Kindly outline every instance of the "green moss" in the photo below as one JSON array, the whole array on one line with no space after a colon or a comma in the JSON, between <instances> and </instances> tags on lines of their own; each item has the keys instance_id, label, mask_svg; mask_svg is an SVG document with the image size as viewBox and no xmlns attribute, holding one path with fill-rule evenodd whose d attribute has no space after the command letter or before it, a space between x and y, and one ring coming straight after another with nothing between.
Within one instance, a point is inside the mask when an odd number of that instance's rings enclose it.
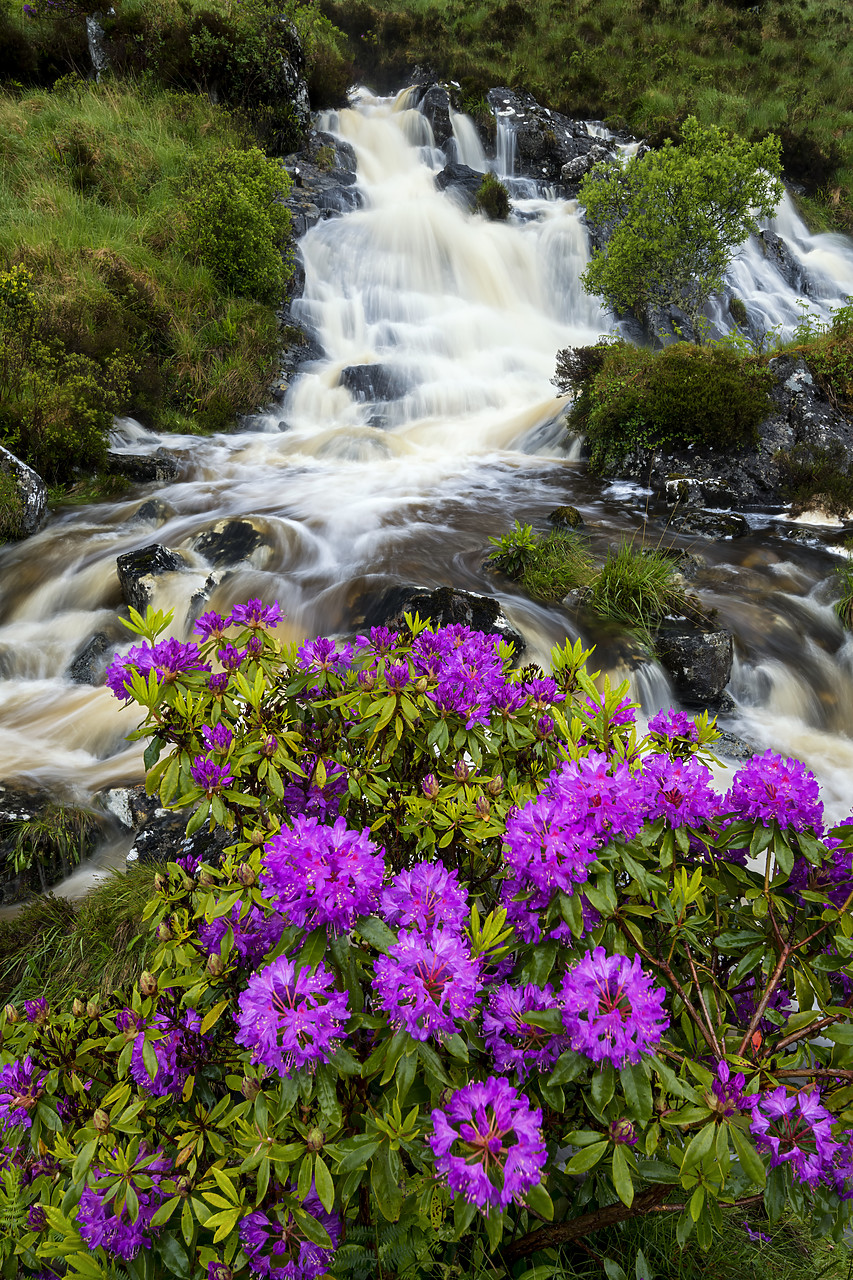
<instances>
[{"instance_id":1,"label":"green moss","mask_svg":"<svg viewBox=\"0 0 853 1280\"><path fill-rule=\"evenodd\" d=\"M510 212L510 199L506 186L492 173L486 173L476 193L476 209L483 214L490 220L506 220Z\"/></svg>"},{"instance_id":2,"label":"green moss","mask_svg":"<svg viewBox=\"0 0 853 1280\"><path fill-rule=\"evenodd\" d=\"M768 396L773 377L761 359L745 356L727 346L699 346L678 342L658 353L618 342L560 354L556 381L562 390L579 393L568 419L570 429L586 433L592 470L605 473L617 466L626 452L636 448L678 447L694 444L729 451L755 442L757 425L772 407Z\"/></svg>"}]
</instances>

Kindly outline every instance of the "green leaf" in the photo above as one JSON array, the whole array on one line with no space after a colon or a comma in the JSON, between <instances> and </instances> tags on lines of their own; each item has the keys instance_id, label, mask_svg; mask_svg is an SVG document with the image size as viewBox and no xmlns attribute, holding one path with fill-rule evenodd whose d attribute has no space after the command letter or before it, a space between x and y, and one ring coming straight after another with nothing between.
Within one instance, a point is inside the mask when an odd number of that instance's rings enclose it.
<instances>
[{"instance_id":1,"label":"green leaf","mask_svg":"<svg viewBox=\"0 0 853 1280\"><path fill-rule=\"evenodd\" d=\"M606 1257L603 1261L604 1267L608 1280L628 1280L626 1274L619 1264L614 1260Z\"/></svg>"},{"instance_id":2,"label":"green leaf","mask_svg":"<svg viewBox=\"0 0 853 1280\"><path fill-rule=\"evenodd\" d=\"M643 1061L635 1065L626 1065L619 1070L620 1081L628 1106L629 1112L633 1118L645 1123L651 1119L653 1112L653 1099L650 1081Z\"/></svg>"},{"instance_id":3,"label":"green leaf","mask_svg":"<svg viewBox=\"0 0 853 1280\"><path fill-rule=\"evenodd\" d=\"M612 1162L613 1181L616 1192L622 1202L628 1207L632 1205L634 1197L634 1189L629 1166L622 1143L614 1147Z\"/></svg>"},{"instance_id":4,"label":"green leaf","mask_svg":"<svg viewBox=\"0 0 853 1280\"><path fill-rule=\"evenodd\" d=\"M154 1227L161 1227L168 1221L177 1207L182 1201L181 1196L175 1196L161 1204L151 1219L151 1225Z\"/></svg>"},{"instance_id":5,"label":"green leaf","mask_svg":"<svg viewBox=\"0 0 853 1280\"><path fill-rule=\"evenodd\" d=\"M94 1139L85 1145L78 1153L74 1161L72 1168L72 1180L75 1184L83 1182L91 1164L98 1146L98 1140Z\"/></svg>"},{"instance_id":6,"label":"green leaf","mask_svg":"<svg viewBox=\"0 0 853 1280\"><path fill-rule=\"evenodd\" d=\"M346 1151L343 1157L337 1165L336 1172L340 1174L348 1173L353 1170L366 1168L370 1159L377 1150L380 1144L380 1139L371 1136L363 1135L357 1147Z\"/></svg>"},{"instance_id":7,"label":"green leaf","mask_svg":"<svg viewBox=\"0 0 853 1280\"><path fill-rule=\"evenodd\" d=\"M159 1068L159 1062L155 1052L153 1046L147 1037L143 1036L142 1051L143 1062L150 1080L154 1080L157 1075Z\"/></svg>"},{"instance_id":8,"label":"green leaf","mask_svg":"<svg viewBox=\"0 0 853 1280\"><path fill-rule=\"evenodd\" d=\"M485 1219L485 1226L490 1252L494 1252L499 1245L502 1238L504 1222L504 1214L497 1213L492 1210Z\"/></svg>"},{"instance_id":9,"label":"green leaf","mask_svg":"<svg viewBox=\"0 0 853 1280\"><path fill-rule=\"evenodd\" d=\"M358 919L355 927L357 932L368 942L379 951L384 954L388 954L391 947L397 943L397 937L382 920L375 916L363 916Z\"/></svg>"},{"instance_id":10,"label":"green leaf","mask_svg":"<svg viewBox=\"0 0 853 1280\"><path fill-rule=\"evenodd\" d=\"M756 1185L762 1188L765 1184L767 1178L765 1167L753 1144L737 1126L730 1125L729 1129L738 1159L745 1174Z\"/></svg>"},{"instance_id":11,"label":"green leaf","mask_svg":"<svg viewBox=\"0 0 853 1280\"><path fill-rule=\"evenodd\" d=\"M610 1062L606 1062L597 1070L593 1074L590 1089L590 1093L594 1104L601 1113L613 1096L615 1089L615 1072Z\"/></svg>"},{"instance_id":12,"label":"green leaf","mask_svg":"<svg viewBox=\"0 0 853 1280\"><path fill-rule=\"evenodd\" d=\"M299 968L307 967L314 970L323 958L328 946L328 939L326 930L324 926L320 926L308 934L296 958Z\"/></svg>"},{"instance_id":13,"label":"green leaf","mask_svg":"<svg viewBox=\"0 0 853 1280\"><path fill-rule=\"evenodd\" d=\"M335 1193L334 1184L329 1170L319 1153L315 1159L314 1180L317 1194L326 1212L331 1213L334 1205Z\"/></svg>"},{"instance_id":14,"label":"green leaf","mask_svg":"<svg viewBox=\"0 0 853 1280\"><path fill-rule=\"evenodd\" d=\"M190 1274L190 1262L185 1249L173 1235L168 1233L161 1236L155 1246L167 1268L169 1272L180 1280L189 1280Z\"/></svg>"},{"instance_id":15,"label":"green leaf","mask_svg":"<svg viewBox=\"0 0 853 1280\"><path fill-rule=\"evenodd\" d=\"M558 1059L548 1081L549 1087L555 1087L575 1081L584 1071L588 1066L588 1060L578 1053L572 1050L566 1050Z\"/></svg>"},{"instance_id":16,"label":"green leaf","mask_svg":"<svg viewBox=\"0 0 853 1280\"><path fill-rule=\"evenodd\" d=\"M687 1147L682 1165L682 1179L687 1172L704 1160L711 1150L716 1136L716 1125L714 1121L709 1121L692 1139Z\"/></svg>"},{"instance_id":17,"label":"green leaf","mask_svg":"<svg viewBox=\"0 0 853 1280\"><path fill-rule=\"evenodd\" d=\"M552 1201L543 1183L539 1182L533 1185L527 1193L525 1202L531 1210L544 1220L549 1222L553 1220L554 1209Z\"/></svg>"},{"instance_id":18,"label":"green leaf","mask_svg":"<svg viewBox=\"0 0 853 1280\"><path fill-rule=\"evenodd\" d=\"M371 1163L371 1188L383 1217L390 1222L396 1222L399 1218L403 1200L403 1194L399 1186L400 1172L399 1156L395 1161L389 1146L384 1142Z\"/></svg>"},{"instance_id":19,"label":"green leaf","mask_svg":"<svg viewBox=\"0 0 853 1280\"><path fill-rule=\"evenodd\" d=\"M574 1154L567 1163L565 1173L574 1174L585 1172L599 1163L610 1145L608 1141L604 1140L583 1148Z\"/></svg>"}]
</instances>

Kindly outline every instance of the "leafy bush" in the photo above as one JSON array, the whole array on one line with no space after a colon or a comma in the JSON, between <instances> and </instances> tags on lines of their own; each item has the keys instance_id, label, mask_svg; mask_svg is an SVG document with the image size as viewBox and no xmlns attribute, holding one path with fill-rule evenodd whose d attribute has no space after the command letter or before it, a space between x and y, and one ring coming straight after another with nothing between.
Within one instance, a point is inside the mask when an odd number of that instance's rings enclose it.
<instances>
[{"instance_id":1,"label":"leafy bush","mask_svg":"<svg viewBox=\"0 0 853 1280\"><path fill-rule=\"evenodd\" d=\"M814 313L804 313L793 337L793 345L799 349L836 407L848 410L853 409L853 300L845 306L835 309L827 323Z\"/></svg>"},{"instance_id":2,"label":"leafy bush","mask_svg":"<svg viewBox=\"0 0 853 1280\"><path fill-rule=\"evenodd\" d=\"M47 1268L97 1280L121 1265L135 1278L373 1274L381 1264L415 1280L451 1266L470 1274L493 1252L508 1271L518 1262L554 1273L557 1247L634 1217L673 1215L677 1245L711 1246L727 1212L762 1202L771 1223L793 1208L818 1236L841 1236L853 1213L845 1194L853 1166L848 962L853 951L853 824L835 828L828 848L816 782L802 765L768 753L740 768L723 798L702 760L716 733L706 719L660 713L641 742L623 689L596 691L579 644L554 652L554 676L510 669L511 649L459 626L433 632L415 618L400 635L381 628L343 647L321 639L283 653L273 634L280 611L253 601L195 624L200 645L161 639L164 617L131 618L144 641L109 667L110 688L143 707L149 791L191 813L188 830L224 826L232 841L220 859L171 861L144 913L157 946L134 988L51 1008L44 999L4 1010L0 1110L6 1141L0 1238L7 1273Z\"/></svg>"},{"instance_id":3,"label":"leafy bush","mask_svg":"<svg viewBox=\"0 0 853 1280\"><path fill-rule=\"evenodd\" d=\"M23 510L23 504L14 479L7 471L0 466L0 542L21 537Z\"/></svg>"},{"instance_id":4,"label":"leafy bush","mask_svg":"<svg viewBox=\"0 0 853 1280\"><path fill-rule=\"evenodd\" d=\"M492 173L486 173L476 193L476 209L481 212L490 220L506 220L509 216L511 206L508 191L504 184Z\"/></svg>"},{"instance_id":5,"label":"leafy bush","mask_svg":"<svg viewBox=\"0 0 853 1280\"><path fill-rule=\"evenodd\" d=\"M849 539L845 545L849 556L836 567L836 576L841 595L834 605L835 612L844 626L848 629L853 630L853 563L849 557L853 553L853 545Z\"/></svg>"},{"instance_id":6,"label":"leafy bush","mask_svg":"<svg viewBox=\"0 0 853 1280\"><path fill-rule=\"evenodd\" d=\"M235 293L255 297L272 305L282 302L286 282L292 272L292 263L286 255L290 231L290 212L282 203L290 188L290 178L281 165L265 156L258 148L228 151L211 169L197 174L187 208L187 244L191 253L208 268L222 288Z\"/></svg>"},{"instance_id":7,"label":"leafy bush","mask_svg":"<svg viewBox=\"0 0 853 1280\"><path fill-rule=\"evenodd\" d=\"M757 440L756 427L772 408L769 396L773 376L760 359L742 354L725 345L674 344L657 353L622 342L615 342L559 354L556 381L562 390L580 392L568 420L569 428L586 433L591 469L604 474L618 464L625 453L637 448L678 448L692 443L727 451L743 447Z\"/></svg>"}]
</instances>

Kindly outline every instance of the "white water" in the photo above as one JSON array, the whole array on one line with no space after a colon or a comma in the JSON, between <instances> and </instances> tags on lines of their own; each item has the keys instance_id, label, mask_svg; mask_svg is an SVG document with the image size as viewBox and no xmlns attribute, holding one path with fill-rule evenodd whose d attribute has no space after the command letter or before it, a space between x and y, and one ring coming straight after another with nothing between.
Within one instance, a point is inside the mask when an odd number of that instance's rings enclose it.
<instances>
[{"instance_id":1,"label":"white water","mask_svg":"<svg viewBox=\"0 0 853 1280\"><path fill-rule=\"evenodd\" d=\"M595 551L643 527L642 498L629 486L603 488L589 478L561 422L564 405L551 386L555 353L565 345L593 343L609 321L578 285L588 250L577 206L529 193L517 205L522 217L501 225L471 215L433 185L434 170L442 165L428 123L402 94L395 102L362 95L356 108L326 121L356 148L364 208L319 224L302 241L307 287L293 310L316 332L326 355L303 371L282 407L251 431L211 438L167 437L161 442L182 460L181 478L155 490L173 511L162 528L130 521L151 488L140 487L118 503L58 512L36 538L0 549L0 779L37 781L76 795L140 778L142 749L123 740L138 719L103 690L69 683L66 668L91 634L110 625L120 601L115 556L156 540L186 555L187 570L160 578L154 605L175 608L175 633L188 635L190 601L211 570L193 546L199 534L225 516L250 516L265 534L267 547L256 563L223 576L204 605L224 611L250 595L279 600L286 614L285 639L356 627L369 594L401 581L495 592L495 579L481 568L490 534L504 532L516 517L545 527L548 510L570 501L582 510ZM781 543L760 529L742 543L701 545L717 575L697 587L737 636L739 659L733 689L741 710L732 724L760 742L805 758L821 775L834 817L851 810L853 666L827 603L811 608L808 594L831 575L831 557L821 550ZM816 310L839 300L853 257L849 240L810 236L787 204L775 223L807 270L820 266L823 293L811 295ZM732 269L736 290L750 309L772 324L795 324L797 294L750 244ZM578 633L578 621L567 611L508 594L505 609L528 639L530 659L545 660L551 644ZM399 382L401 394L389 402L360 404L339 381L344 367L381 363ZM583 636L599 641L598 663L613 671L637 669L637 657L619 636ZM648 711L669 701L661 669L646 663L633 679ZM153 447L142 428L126 419L117 425L117 443L139 451ZM458 115L453 122L457 149L474 166L473 125ZM499 122L497 169L514 168L512 131Z\"/></svg>"}]
</instances>

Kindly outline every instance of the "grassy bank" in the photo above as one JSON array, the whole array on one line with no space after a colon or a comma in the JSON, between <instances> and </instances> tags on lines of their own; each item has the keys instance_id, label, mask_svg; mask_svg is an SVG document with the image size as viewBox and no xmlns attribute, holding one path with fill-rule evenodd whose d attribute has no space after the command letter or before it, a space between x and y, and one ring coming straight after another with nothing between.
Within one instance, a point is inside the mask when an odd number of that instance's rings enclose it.
<instances>
[{"instance_id":1,"label":"grassy bank","mask_svg":"<svg viewBox=\"0 0 853 1280\"><path fill-rule=\"evenodd\" d=\"M756 5L715 0L470 0L462 5L445 0L321 0L325 12L349 34L358 73L370 83L393 89L415 63L461 83L464 106L477 114L487 88L499 84L528 89L544 104L573 116L600 118L656 141L679 134L680 124L693 113L703 125L715 124L754 140L772 131L781 135L786 175L807 187L806 206L814 221L848 230L853 226L853 60L849 38L849 9L837 0L766 0Z\"/></svg>"}]
</instances>

